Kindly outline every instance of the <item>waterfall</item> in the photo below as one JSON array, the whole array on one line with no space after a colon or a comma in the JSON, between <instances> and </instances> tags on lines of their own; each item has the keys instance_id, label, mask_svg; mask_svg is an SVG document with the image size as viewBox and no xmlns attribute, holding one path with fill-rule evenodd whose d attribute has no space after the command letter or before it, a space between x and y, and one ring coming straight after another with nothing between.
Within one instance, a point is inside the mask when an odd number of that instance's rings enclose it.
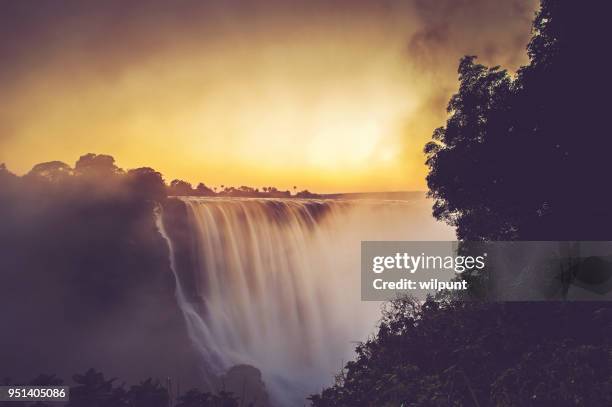
<instances>
[{"instance_id":1,"label":"waterfall","mask_svg":"<svg viewBox=\"0 0 612 407\"><path fill-rule=\"evenodd\" d=\"M374 331L381 304L360 301L360 240L435 240L452 238L448 230L434 223L428 214L429 207L424 198L405 201L366 201L179 197L186 207L194 270L177 270L173 241L161 216L157 216L157 225L170 250L170 261L176 282L176 296L185 318L190 337L208 369L218 374L234 364L251 364L261 370L269 391L278 404L285 406L304 405L304 397L330 384L345 362L350 359L356 342L365 340Z\"/></svg>"}]
</instances>

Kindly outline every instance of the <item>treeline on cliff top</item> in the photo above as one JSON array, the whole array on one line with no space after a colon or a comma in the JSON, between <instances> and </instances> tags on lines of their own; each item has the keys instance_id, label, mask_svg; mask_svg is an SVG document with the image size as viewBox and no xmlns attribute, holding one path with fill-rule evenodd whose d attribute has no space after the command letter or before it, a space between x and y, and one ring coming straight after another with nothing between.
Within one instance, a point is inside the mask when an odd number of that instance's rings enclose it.
<instances>
[{"instance_id":1,"label":"treeline on cliff top","mask_svg":"<svg viewBox=\"0 0 612 407\"><path fill-rule=\"evenodd\" d=\"M21 182L41 183L46 182L52 185L74 184L85 179L92 180L96 179L103 183L109 177L122 177L142 192L148 193L156 199L167 196L238 197L285 198L318 198L322 196L306 190L298 191L297 187L293 186L292 190L280 190L272 186L258 188L247 186L230 186L210 187L201 182L194 187L187 181L175 179L166 184L162 174L149 167L126 170L121 169L117 166L113 157L109 155L88 153L80 157L73 168L61 161L51 161L37 164L26 174L21 177L17 177L8 170L5 164L0 164L0 182Z\"/></svg>"}]
</instances>

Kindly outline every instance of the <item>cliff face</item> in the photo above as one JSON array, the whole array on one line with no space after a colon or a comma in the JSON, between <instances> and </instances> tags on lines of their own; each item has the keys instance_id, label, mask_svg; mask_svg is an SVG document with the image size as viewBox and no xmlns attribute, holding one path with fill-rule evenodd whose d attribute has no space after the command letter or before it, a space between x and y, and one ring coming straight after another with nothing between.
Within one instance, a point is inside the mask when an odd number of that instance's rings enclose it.
<instances>
[{"instance_id":1,"label":"cliff face","mask_svg":"<svg viewBox=\"0 0 612 407\"><path fill-rule=\"evenodd\" d=\"M182 200L174 198L170 198L164 201L162 209L163 213L163 224L172 243L173 254L176 262L176 270L180 278L183 283L183 287L190 301L198 302L197 286L195 279L198 266L196 257L194 252L196 243L196 239L193 228L190 224L189 214L186 205Z\"/></svg>"},{"instance_id":2,"label":"cliff face","mask_svg":"<svg viewBox=\"0 0 612 407\"><path fill-rule=\"evenodd\" d=\"M61 184L38 183L18 177L0 180L0 315L4 325L0 337L0 376L20 381L29 380L41 373L53 373L69 381L73 374L93 367L109 376L131 383L150 377L163 379L169 376L176 377L185 385L198 383L198 374L182 317L174 296L174 284L169 266L166 245L155 227L152 202L120 184L89 185L75 181Z\"/></svg>"}]
</instances>

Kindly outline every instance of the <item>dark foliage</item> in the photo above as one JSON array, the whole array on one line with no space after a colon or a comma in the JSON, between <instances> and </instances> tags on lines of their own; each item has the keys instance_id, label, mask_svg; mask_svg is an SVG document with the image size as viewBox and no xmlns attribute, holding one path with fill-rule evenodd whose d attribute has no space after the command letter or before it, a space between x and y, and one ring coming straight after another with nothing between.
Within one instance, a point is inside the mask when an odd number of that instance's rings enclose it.
<instances>
[{"instance_id":1,"label":"dark foliage","mask_svg":"<svg viewBox=\"0 0 612 407\"><path fill-rule=\"evenodd\" d=\"M338 376L335 385L311 397L314 407L485 406L606 406L612 404L612 371L609 354L612 344L612 311L609 307L588 303L524 303L484 304L475 302L429 301L423 304L402 297L388 304L376 337L358 346L356 360L349 362Z\"/></svg>"},{"instance_id":2,"label":"dark foliage","mask_svg":"<svg viewBox=\"0 0 612 407\"><path fill-rule=\"evenodd\" d=\"M163 385L158 381L150 378L128 388L127 389L125 383L118 384L115 378L107 379L104 374L93 369L89 369L82 374L75 374L69 392L69 402L64 406L69 407L168 407L170 398L174 407L256 407L255 402L235 395L229 391L222 390L213 393L201 391L195 388L175 397L169 392L167 387ZM27 383L28 385L45 386L58 386L65 385L63 381L53 375L41 375ZM50 407L58 404L49 402L39 402L35 403L10 401L12 402L0 402L1 407Z\"/></svg>"},{"instance_id":3,"label":"dark foliage","mask_svg":"<svg viewBox=\"0 0 612 407\"><path fill-rule=\"evenodd\" d=\"M242 402L231 393L225 391L221 391L217 394L203 393L197 390L191 390L179 397L176 407L239 407ZM247 404L248 407L252 406L254 404Z\"/></svg>"},{"instance_id":4,"label":"dark foliage","mask_svg":"<svg viewBox=\"0 0 612 407\"><path fill-rule=\"evenodd\" d=\"M499 67L490 68L475 63L475 57L464 57L459 66L460 88L447 105L450 116L445 126L436 130L425 150L430 171L428 178L429 193L435 199L434 216L457 227L458 238L468 240L604 240L610 238L612 227L612 191L606 187L609 173L606 169L612 145L612 140L607 133L607 101L610 89L609 63L603 62L605 19L606 13L597 6L580 6L574 3L544 0L534 23L534 34L528 46L530 64L520 69L515 78Z\"/></svg>"},{"instance_id":5,"label":"dark foliage","mask_svg":"<svg viewBox=\"0 0 612 407\"><path fill-rule=\"evenodd\" d=\"M125 401L127 393L122 387L115 387L114 383L117 379L106 379L102 373L98 372L93 369L90 369L83 374L77 374L72 377L76 385L70 388L70 401L68 406L73 407L111 407L127 405Z\"/></svg>"}]
</instances>

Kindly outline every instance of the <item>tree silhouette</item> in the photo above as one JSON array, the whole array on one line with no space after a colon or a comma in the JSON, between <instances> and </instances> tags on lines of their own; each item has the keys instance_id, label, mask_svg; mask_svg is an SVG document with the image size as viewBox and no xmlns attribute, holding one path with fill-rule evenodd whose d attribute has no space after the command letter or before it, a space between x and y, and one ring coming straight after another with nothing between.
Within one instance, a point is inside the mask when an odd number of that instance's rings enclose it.
<instances>
[{"instance_id":1,"label":"tree silhouette","mask_svg":"<svg viewBox=\"0 0 612 407\"><path fill-rule=\"evenodd\" d=\"M70 398L69 407L115 407L126 406L125 397L125 392L122 387L114 387L114 383L116 379L106 379L103 374L93 369L89 369L83 374L77 374L72 377L76 385L70 389Z\"/></svg>"},{"instance_id":2,"label":"tree silhouette","mask_svg":"<svg viewBox=\"0 0 612 407\"><path fill-rule=\"evenodd\" d=\"M203 183L199 183L195 189L195 193L200 196L210 196L215 195L215 191L212 189L208 187Z\"/></svg>"},{"instance_id":3,"label":"tree silhouette","mask_svg":"<svg viewBox=\"0 0 612 407\"><path fill-rule=\"evenodd\" d=\"M69 165L59 161L52 161L49 162L37 164L28 172L27 176L36 178L38 177L53 182L59 182L63 181L72 174L73 170Z\"/></svg>"},{"instance_id":4,"label":"tree silhouette","mask_svg":"<svg viewBox=\"0 0 612 407\"><path fill-rule=\"evenodd\" d=\"M606 390L612 386L612 370L608 362L612 317L609 307L590 304L526 303L490 304L478 302L459 302L444 300L421 302L403 296L387 304L376 335L356 348L356 359L347 363L333 386L310 398L314 407L382 406L387 407L414 406L498 406L503 407L534 406L606 406L612 404L612 393Z\"/></svg>"},{"instance_id":5,"label":"tree silhouette","mask_svg":"<svg viewBox=\"0 0 612 407\"><path fill-rule=\"evenodd\" d=\"M123 172L120 168L115 165L115 161L113 157L109 155L88 153L80 157L78 161L76 162L74 172L79 175L103 178L112 176Z\"/></svg>"},{"instance_id":6,"label":"tree silhouette","mask_svg":"<svg viewBox=\"0 0 612 407\"><path fill-rule=\"evenodd\" d=\"M184 394L178 397L176 407L203 407L212 406L213 400L213 396L209 393L204 393L196 389L191 389Z\"/></svg>"},{"instance_id":7,"label":"tree silhouette","mask_svg":"<svg viewBox=\"0 0 612 407\"><path fill-rule=\"evenodd\" d=\"M116 379L106 379L104 374L94 369L90 369L82 374L75 374L73 378L74 384L70 388L68 407L166 407L170 405L178 407L265 407L269 406L267 394L252 394L248 397L243 396L239 398L229 391L222 389L215 393L203 392L198 389L191 389L176 398L171 404L168 391L158 380L150 378L130 387L129 391L125 389L125 383L115 387ZM60 386L65 385L63 380L54 375L42 374L26 383L31 386ZM0 402L0 406L49 407L58 404L55 402L12 402ZM249 366L243 365L237 367L239 371L246 369L257 376L257 380L262 379L259 370ZM4 379L1 385L27 385L24 383L14 383L9 379ZM253 396L262 398L258 401L252 400ZM231 368L227 374L231 375Z\"/></svg>"},{"instance_id":8,"label":"tree silhouette","mask_svg":"<svg viewBox=\"0 0 612 407\"><path fill-rule=\"evenodd\" d=\"M186 196L193 195L193 189L190 183L178 179L174 179L176 180L172 180L168 188L168 195L181 196Z\"/></svg>"},{"instance_id":9,"label":"tree silhouette","mask_svg":"<svg viewBox=\"0 0 612 407\"><path fill-rule=\"evenodd\" d=\"M159 382L150 378L137 385L131 386L131 387L126 396L129 407L166 407L168 404L168 392L166 388L162 386Z\"/></svg>"},{"instance_id":10,"label":"tree silhouette","mask_svg":"<svg viewBox=\"0 0 612 407\"><path fill-rule=\"evenodd\" d=\"M148 167L144 167L142 168L132 169L127 172L128 183L132 192L132 196L137 199L149 200L159 202L163 201L166 197L166 189L162 175L153 169Z\"/></svg>"},{"instance_id":11,"label":"tree silhouette","mask_svg":"<svg viewBox=\"0 0 612 407\"><path fill-rule=\"evenodd\" d=\"M457 227L457 237L468 240L500 239L545 240L595 240L608 238L611 233L612 215L608 209L612 203L612 192L606 186L608 173L603 170L612 146L612 140L606 136L605 89L609 89L610 76L599 63L585 63L584 55L595 56L601 53L601 29L606 25L596 7L577 7L566 2L544 1L534 23L534 35L528 46L530 64L521 68L515 78L498 67L488 68L475 62L475 56L465 57L459 65L460 88L448 104L449 118L445 126L436 130L425 150L430 171L427 179L431 195L435 200L433 215Z\"/></svg>"}]
</instances>

